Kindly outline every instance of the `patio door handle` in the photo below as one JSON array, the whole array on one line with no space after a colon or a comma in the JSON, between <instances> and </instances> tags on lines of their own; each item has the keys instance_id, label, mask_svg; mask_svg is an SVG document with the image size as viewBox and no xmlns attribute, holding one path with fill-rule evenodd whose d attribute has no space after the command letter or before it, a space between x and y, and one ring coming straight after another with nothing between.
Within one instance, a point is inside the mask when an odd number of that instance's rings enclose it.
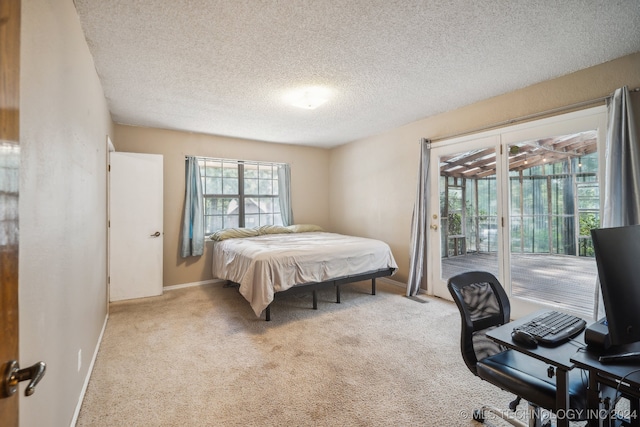
<instances>
[{"instance_id":1,"label":"patio door handle","mask_svg":"<svg viewBox=\"0 0 640 427\"><path fill-rule=\"evenodd\" d=\"M438 229L438 225L437 224L434 224L430 225L430 228L435 231L436 230Z\"/></svg>"}]
</instances>

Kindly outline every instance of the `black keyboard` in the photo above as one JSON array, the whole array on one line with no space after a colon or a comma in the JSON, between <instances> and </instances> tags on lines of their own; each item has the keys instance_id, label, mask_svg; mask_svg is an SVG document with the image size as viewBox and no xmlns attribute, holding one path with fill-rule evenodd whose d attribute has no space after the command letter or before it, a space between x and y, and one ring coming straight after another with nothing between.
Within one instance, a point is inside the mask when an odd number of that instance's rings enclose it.
<instances>
[{"instance_id":1,"label":"black keyboard","mask_svg":"<svg viewBox=\"0 0 640 427\"><path fill-rule=\"evenodd\" d=\"M523 330L534 336L539 343L549 345L556 345L580 333L586 327L586 321L579 317L555 311L548 311L520 326L513 329L516 330Z\"/></svg>"}]
</instances>

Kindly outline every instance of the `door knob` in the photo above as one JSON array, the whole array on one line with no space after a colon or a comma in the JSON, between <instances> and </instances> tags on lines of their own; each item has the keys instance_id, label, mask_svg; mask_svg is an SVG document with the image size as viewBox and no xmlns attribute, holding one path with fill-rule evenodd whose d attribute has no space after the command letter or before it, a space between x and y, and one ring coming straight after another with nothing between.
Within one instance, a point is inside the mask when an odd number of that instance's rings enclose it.
<instances>
[{"instance_id":1,"label":"door knob","mask_svg":"<svg viewBox=\"0 0 640 427\"><path fill-rule=\"evenodd\" d=\"M4 397L9 397L16 393L18 387L18 383L22 381L31 380L25 391L25 396L30 396L35 392L35 388L44 375L46 370L46 364L41 361L27 368L20 369L17 360L13 360L7 363L3 379L3 387Z\"/></svg>"},{"instance_id":2,"label":"door knob","mask_svg":"<svg viewBox=\"0 0 640 427\"><path fill-rule=\"evenodd\" d=\"M149 236L151 237L158 237L162 234L158 231L157 231L153 234Z\"/></svg>"},{"instance_id":3,"label":"door knob","mask_svg":"<svg viewBox=\"0 0 640 427\"><path fill-rule=\"evenodd\" d=\"M438 228L439 227L435 224L431 224L433 225L430 225L430 228L433 230L437 230Z\"/></svg>"}]
</instances>

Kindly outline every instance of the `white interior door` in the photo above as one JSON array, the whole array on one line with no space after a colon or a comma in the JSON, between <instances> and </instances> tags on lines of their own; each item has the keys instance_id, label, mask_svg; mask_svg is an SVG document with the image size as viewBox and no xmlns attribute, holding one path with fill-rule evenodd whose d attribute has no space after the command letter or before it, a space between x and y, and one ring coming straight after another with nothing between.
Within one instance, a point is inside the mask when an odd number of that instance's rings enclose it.
<instances>
[{"instance_id":1,"label":"white interior door","mask_svg":"<svg viewBox=\"0 0 640 427\"><path fill-rule=\"evenodd\" d=\"M110 283L110 301L114 301L160 295L162 294L163 282L163 155L113 152L110 155L110 207L109 211Z\"/></svg>"}]
</instances>

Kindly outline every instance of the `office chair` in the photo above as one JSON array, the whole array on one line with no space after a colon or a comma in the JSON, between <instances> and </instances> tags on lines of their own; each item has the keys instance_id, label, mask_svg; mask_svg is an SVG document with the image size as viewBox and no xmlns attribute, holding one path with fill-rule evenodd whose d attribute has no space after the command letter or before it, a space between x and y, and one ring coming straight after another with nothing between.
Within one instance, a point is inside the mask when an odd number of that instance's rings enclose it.
<instances>
[{"instance_id":1,"label":"office chair","mask_svg":"<svg viewBox=\"0 0 640 427\"><path fill-rule=\"evenodd\" d=\"M510 321L510 305L507 295L495 276L488 272L474 271L451 277L448 282L448 288L459 309L461 316L461 349L464 362L473 374L506 391L514 393L518 396L509 406L513 412L522 398L529 402L529 423L527 424L494 407L486 406L474 412L474 420L484 422L484 414L491 413L514 426L535 427L550 425L550 420L543 418L541 408L556 412L556 392L555 377L549 378L547 374L548 365L536 359L514 350L508 350L485 336L487 331ZM575 409L586 409L586 376L582 377L579 369L573 369L569 374L570 408Z\"/></svg>"}]
</instances>

